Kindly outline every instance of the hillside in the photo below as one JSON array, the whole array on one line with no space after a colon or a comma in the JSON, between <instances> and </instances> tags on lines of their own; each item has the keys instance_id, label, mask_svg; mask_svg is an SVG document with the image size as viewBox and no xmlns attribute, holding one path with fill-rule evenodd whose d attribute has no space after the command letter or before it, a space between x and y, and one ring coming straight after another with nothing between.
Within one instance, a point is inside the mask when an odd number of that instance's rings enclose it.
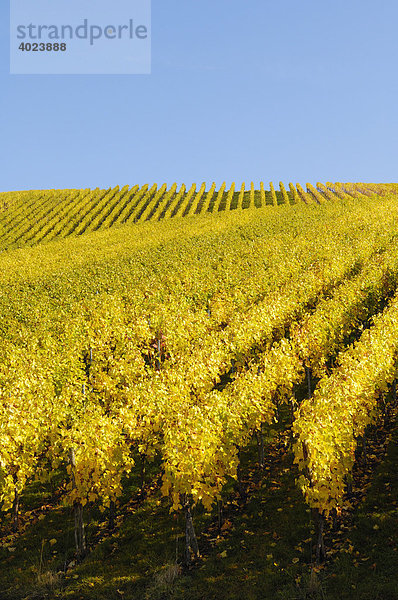
<instances>
[{"instance_id":1,"label":"hillside","mask_svg":"<svg viewBox=\"0 0 398 600\"><path fill-rule=\"evenodd\" d=\"M398 598L396 573L397 480L394 462L398 451L396 385L398 346L398 184L332 184L278 189L226 190L147 186L109 190L9 192L1 195L0 347L0 597L6 600L62 599L199 600L358 598L362 600Z\"/></svg>"},{"instance_id":2,"label":"hillside","mask_svg":"<svg viewBox=\"0 0 398 600\"><path fill-rule=\"evenodd\" d=\"M217 191L214 184L206 189L206 183L200 186L192 185L189 191L183 184L178 190L177 183L167 189L166 185L127 186L104 190L43 190L0 193L0 250L36 245L56 239L69 237L122 225L151 221L159 221L176 217L186 217L209 212L214 213L238 209L246 209L253 205L259 208L275 205L291 205L299 202L310 203L333 199L335 197L370 195L376 191L382 193L389 189L387 186L363 184L317 184L317 189L307 183L307 193L299 185L295 188L291 183L286 190L281 182L276 192L271 183L270 190L265 190L263 183L257 191L252 183L248 191L243 183L239 189L233 184L228 191L224 185Z\"/></svg>"}]
</instances>

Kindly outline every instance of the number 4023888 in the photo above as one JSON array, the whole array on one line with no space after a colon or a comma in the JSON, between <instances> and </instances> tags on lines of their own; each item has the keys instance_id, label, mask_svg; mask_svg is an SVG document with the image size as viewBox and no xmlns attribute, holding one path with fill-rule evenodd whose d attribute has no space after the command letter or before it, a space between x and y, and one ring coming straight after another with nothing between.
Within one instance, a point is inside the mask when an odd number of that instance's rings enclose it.
<instances>
[{"instance_id":1,"label":"number 4023888","mask_svg":"<svg viewBox=\"0 0 398 600\"><path fill-rule=\"evenodd\" d=\"M22 42L19 47L19 50L24 51L30 51L35 52L42 51L40 52L47 51L66 51L67 48L66 43L36 43Z\"/></svg>"}]
</instances>

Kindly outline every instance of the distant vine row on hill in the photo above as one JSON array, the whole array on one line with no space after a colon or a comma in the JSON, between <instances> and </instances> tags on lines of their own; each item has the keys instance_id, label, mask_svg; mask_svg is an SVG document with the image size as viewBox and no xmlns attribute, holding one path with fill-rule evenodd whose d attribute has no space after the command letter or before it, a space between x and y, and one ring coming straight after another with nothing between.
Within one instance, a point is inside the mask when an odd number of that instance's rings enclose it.
<instances>
[{"instance_id":1,"label":"distant vine row on hill","mask_svg":"<svg viewBox=\"0 0 398 600\"><path fill-rule=\"evenodd\" d=\"M148 220L157 221L178 217L187 217L201 214L246 209L252 207L290 206L298 203L317 204L354 197L359 199L374 194L397 193L396 184L369 184L317 183L316 187L308 183L305 191L301 185L289 183L288 191L281 181L277 191L271 181L267 191L262 181L258 191L252 181L248 190L243 182L239 189L234 182L228 190L224 182L218 191L214 182L208 189L204 182L200 187L194 184L189 188L175 183L168 189L166 184L160 185L127 186L105 189L87 189L41 190L0 193L0 250L31 246L57 239L106 229L118 225L141 223Z\"/></svg>"}]
</instances>

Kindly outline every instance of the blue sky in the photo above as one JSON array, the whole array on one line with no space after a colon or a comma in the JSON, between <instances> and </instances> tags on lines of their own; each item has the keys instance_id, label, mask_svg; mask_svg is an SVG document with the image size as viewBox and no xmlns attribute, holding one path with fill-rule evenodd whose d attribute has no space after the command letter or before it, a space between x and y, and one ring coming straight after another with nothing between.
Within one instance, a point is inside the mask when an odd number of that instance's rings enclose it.
<instances>
[{"instance_id":1,"label":"blue sky","mask_svg":"<svg viewBox=\"0 0 398 600\"><path fill-rule=\"evenodd\" d=\"M0 190L103 187L152 183L233 182L280 182L355 181L398 182L397 164L398 122L398 3L394 1L341 0L330 2L286 0L189 0L152 0L152 75L9 75L9 8L7 0L0 0L0 103Z\"/></svg>"}]
</instances>

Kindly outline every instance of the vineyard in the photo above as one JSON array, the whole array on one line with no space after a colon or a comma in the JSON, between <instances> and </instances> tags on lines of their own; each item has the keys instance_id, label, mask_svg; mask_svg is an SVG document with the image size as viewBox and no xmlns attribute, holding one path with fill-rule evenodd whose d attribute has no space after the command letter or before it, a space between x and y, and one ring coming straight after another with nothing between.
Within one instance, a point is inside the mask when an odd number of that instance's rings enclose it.
<instances>
[{"instance_id":1,"label":"vineyard","mask_svg":"<svg viewBox=\"0 0 398 600\"><path fill-rule=\"evenodd\" d=\"M342 198L370 196L376 191L380 193L396 192L398 188L395 184L383 185L325 184L318 183L316 188L307 183L307 192L298 184L296 188L290 182L288 193L282 181L278 192L270 182L270 191L264 189L264 182L260 183L260 190L255 190L253 182L248 190L243 182L239 191L233 183L228 191L225 182L216 193L215 182L207 191L205 183L198 187L194 183L188 190L184 184L179 189L175 182L168 190L166 185L149 185L108 189L104 190L50 190L0 193L0 250L31 246L56 239L79 235L122 225L198 215L209 212L214 213L246 208L296 204L301 202L309 204Z\"/></svg>"},{"instance_id":2,"label":"vineyard","mask_svg":"<svg viewBox=\"0 0 398 600\"><path fill-rule=\"evenodd\" d=\"M53 190L0 193L0 519L0 598L184 599L293 598L398 598L398 581L394 575L397 557L397 482L398 266L398 184L333 183L279 186L207 186L149 185L99 190ZM369 539L382 546L385 575L374 582L381 566L374 549L364 550ZM380 506L383 498L388 510L371 512L369 501ZM355 543L351 528L368 533ZM383 492L375 491L383 476Z\"/></svg>"}]
</instances>

